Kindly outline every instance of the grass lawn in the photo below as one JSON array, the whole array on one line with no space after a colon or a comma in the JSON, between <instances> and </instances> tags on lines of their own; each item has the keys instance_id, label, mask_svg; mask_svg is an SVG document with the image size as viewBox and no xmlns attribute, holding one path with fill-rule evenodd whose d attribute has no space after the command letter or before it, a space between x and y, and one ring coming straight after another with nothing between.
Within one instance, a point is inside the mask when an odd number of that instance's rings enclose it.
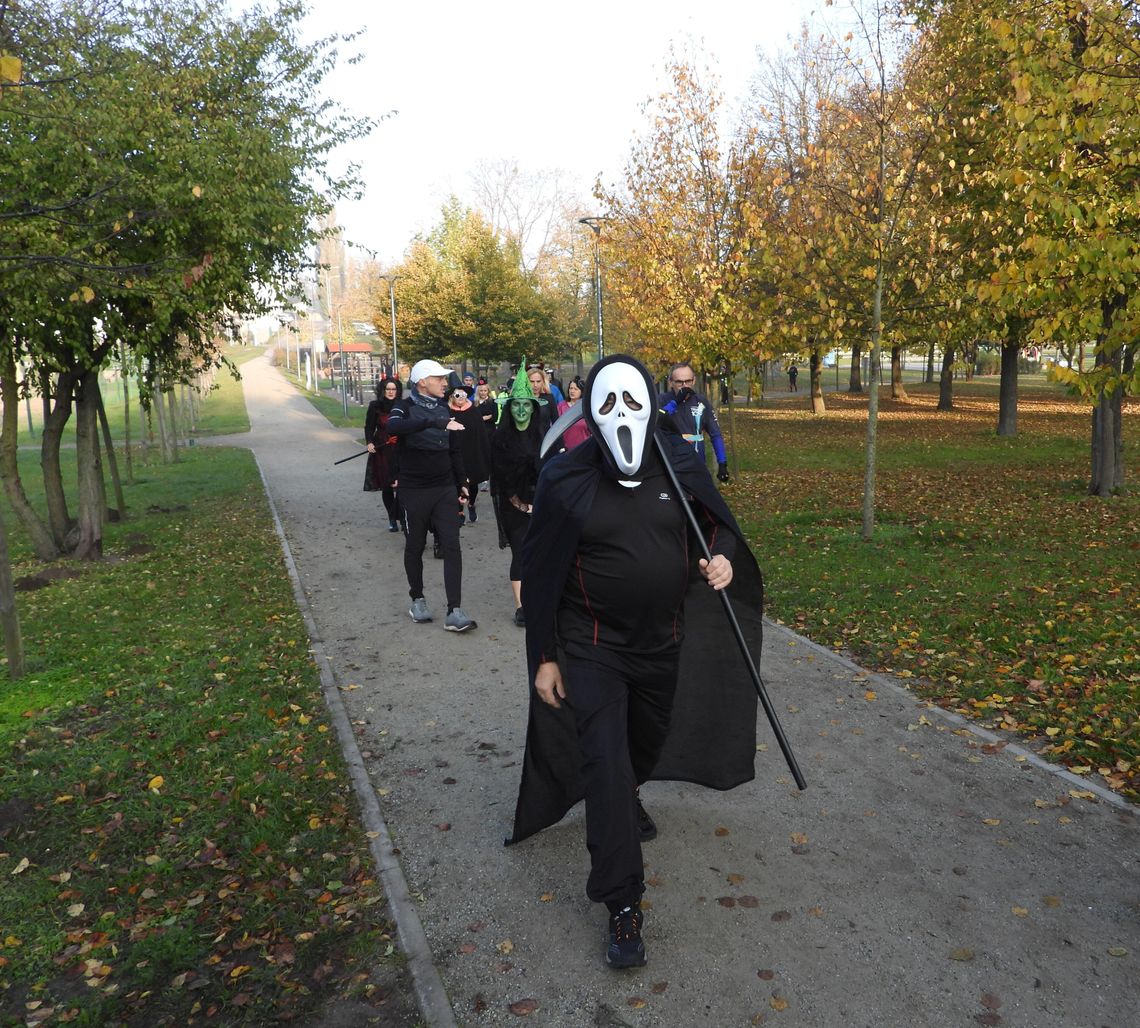
<instances>
[{"instance_id":1,"label":"grass lawn","mask_svg":"<svg viewBox=\"0 0 1140 1028\"><path fill-rule=\"evenodd\" d=\"M1140 800L1140 490L1105 501L1087 496L1090 410L1053 389L1022 389L1017 438L995 436L997 401L994 383L956 383L954 413L936 412L937 386L911 387L907 404L883 400L878 426L877 528L870 544L860 538L867 397L828 395L828 413L813 418L806 397L736 412L741 473L726 492L749 536L766 575L770 615L823 644L848 653L863 665L908 679L915 692L988 725L1026 736L1040 753ZM1140 407L1134 400L1124 415L1125 453L1135 453ZM1140 473L1132 457L1131 481Z\"/></svg>"},{"instance_id":2,"label":"grass lawn","mask_svg":"<svg viewBox=\"0 0 1140 1028\"><path fill-rule=\"evenodd\" d=\"M201 405L201 413L195 435L218 435L249 431L249 425L240 384L228 367L223 366L215 370L212 389ZM112 438L121 445L124 438L126 413L121 379L104 374L101 380L101 389ZM42 403L38 397L33 397L30 402L21 401L19 421L19 444L38 446L42 437ZM132 449L140 446L143 428L138 400L138 382L132 378L129 382L130 425ZM227 359L240 370L241 364L264 355L262 348L233 346L223 350ZM64 430L63 443L74 444L74 416ZM181 401L183 393L180 387L174 394L176 400ZM177 414L181 422L184 413L179 406Z\"/></svg>"},{"instance_id":3,"label":"grass lawn","mask_svg":"<svg viewBox=\"0 0 1140 1028\"><path fill-rule=\"evenodd\" d=\"M11 534L29 675L0 692L0 1024L264 1024L312 1017L347 998L375 1017L405 1002L404 973L335 735L330 724L255 465L246 451L195 447L176 465L136 465L137 484L127 487L131 518L108 527L103 564L38 566L18 531ZM36 487L35 453L25 454L28 491ZM233 424L233 410L216 414L218 424ZM208 403L228 403L223 388Z\"/></svg>"}]
</instances>

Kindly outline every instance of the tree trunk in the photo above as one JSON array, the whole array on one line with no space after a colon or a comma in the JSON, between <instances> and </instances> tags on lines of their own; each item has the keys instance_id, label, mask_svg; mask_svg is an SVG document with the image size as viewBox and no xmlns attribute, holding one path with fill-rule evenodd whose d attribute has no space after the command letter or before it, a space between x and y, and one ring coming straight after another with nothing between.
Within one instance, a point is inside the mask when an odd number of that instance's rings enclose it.
<instances>
[{"instance_id":1,"label":"tree trunk","mask_svg":"<svg viewBox=\"0 0 1140 1028\"><path fill-rule=\"evenodd\" d=\"M72 548L74 523L69 513L62 478L60 455L60 445L63 431L72 413L73 393L76 377L70 370L58 373L53 391L55 399L46 414L41 442L41 464L48 514L48 522L57 548L62 552L67 552Z\"/></svg>"},{"instance_id":2,"label":"tree trunk","mask_svg":"<svg viewBox=\"0 0 1140 1028\"><path fill-rule=\"evenodd\" d=\"M1007 322L1006 336L1002 343L999 394L999 413L997 429L997 436L1017 436L1018 372L1018 357L1020 352L1022 331L1020 319L1012 317Z\"/></svg>"},{"instance_id":3,"label":"tree trunk","mask_svg":"<svg viewBox=\"0 0 1140 1028\"><path fill-rule=\"evenodd\" d=\"M1112 368L1112 381L1109 388L1101 388L1095 399L1092 417L1091 474L1088 493L1103 497L1111 496L1123 487L1124 477L1122 435L1122 411L1123 387L1120 380L1123 364L1123 346L1108 352L1107 344L1116 314L1126 305L1127 297L1121 293L1102 303L1102 326L1095 350L1095 369Z\"/></svg>"},{"instance_id":4,"label":"tree trunk","mask_svg":"<svg viewBox=\"0 0 1140 1028\"><path fill-rule=\"evenodd\" d=\"M933 384L934 378L935 349L936 349L935 341L932 339L927 348L926 361L926 366L924 376L924 384Z\"/></svg>"},{"instance_id":5,"label":"tree trunk","mask_svg":"<svg viewBox=\"0 0 1140 1028\"><path fill-rule=\"evenodd\" d=\"M814 345L811 349L809 357L809 372L811 401L813 414L818 415L826 413L826 409L823 392L822 381L823 364L822 359L822 348L818 345Z\"/></svg>"},{"instance_id":6,"label":"tree trunk","mask_svg":"<svg viewBox=\"0 0 1140 1028\"><path fill-rule=\"evenodd\" d=\"M129 387L129 378L125 359L125 353L121 351L120 365L122 370L123 396L124 402L124 445L126 468L126 476L128 484L134 484L133 461L131 450L131 413Z\"/></svg>"},{"instance_id":7,"label":"tree trunk","mask_svg":"<svg viewBox=\"0 0 1140 1028\"><path fill-rule=\"evenodd\" d=\"M19 405L15 363L11 351L6 348L0 360L0 393L3 405L2 424L0 428L0 473L5 493L18 519L27 533L37 557L40 561L55 561L61 553L49 529L27 498L19 472L18 459L18 433Z\"/></svg>"},{"instance_id":8,"label":"tree trunk","mask_svg":"<svg viewBox=\"0 0 1140 1028\"><path fill-rule=\"evenodd\" d=\"M871 355L869 375L869 404L865 453L865 468L862 513L862 537L864 541L871 541L874 532L877 425L879 402L879 379L883 270L880 262L876 275L873 300L871 343Z\"/></svg>"},{"instance_id":9,"label":"tree trunk","mask_svg":"<svg viewBox=\"0 0 1140 1028\"><path fill-rule=\"evenodd\" d=\"M165 394L165 410L168 421L167 438L170 450L169 463L176 463L180 461L179 450L179 422L177 414L177 404L175 388L169 388Z\"/></svg>"},{"instance_id":10,"label":"tree trunk","mask_svg":"<svg viewBox=\"0 0 1140 1028\"><path fill-rule=\"evenodd\" d=\"M849 392L854 393L859 393L863 392L861 377L861 367L862 347L861 343L857 340L852 343L852 349L851 364L849 376Z\"/></svg>"},{"instance_id":11,"label":"tree trunk","mask_svg":"<svg viewBox=\"0 0 1140 1028\"><path fill-rule=\"evenodd\" d=\"M81 376L76 415L76 447L78 471L78 520L79 536L73 555L80 560L100 560L102 555L103 524L106 511L106 497L98 437L98 371L88 370Z\"/></svg>"},{"instance_id":12,"label":"tree trunk","mask_svg":"<svg viewBox=\"0 0 1140 1028\"><path fill-rule=\"evenodd\" d=\"M0 510L0 626L3 630L5 655L7 659L9 679L14 681L23 677L25 670L25 664L20 623L15 599L6 524Z\"/></svg>"},{"instance_id":13,"label":"tree trunk","mask_svg":"<svg viewBox=\"0 0 1140 1028\"><path fill-rule=\"evenodd\" d=\"M737 453L736 441L738 437L735 416L734 390L730 386L728 406L730 435L728 453L731 463L732 475L739 478L739 463Z\"/></svg>"},{"instance_id":14,"label":"tree trunk","mask_svg":"<svg viewBox=\"0 0 1140 1028\"><path fill-rule=\"evenodd\" d=\"M158 442L159 450L163 463L168 463L169 445L167 439L168 430L166 425L164 396L157 382L151 390L150 420L152 425L157 427Z\"/></svg>"},{"instance_id":15,"label":"tree trunk","mask_svg":"<svg viewBox=\"0 0 1140 1028\"><path fill-rule=\"evenodd\" d=\"M118 468L117 460L97 374L95 380L95 395L97 406L97 412L102 434L116 500L116 506L121 520L126 518L126 506L122 483Z\"/></svg>"},{"instance_id":16,"label":"tree trunk","mask_svg":"<svg viewBox=\"0 0 1140 1028\"><path fill-rule=\"evenodd\" d=\"M946 346L943 351L942 367L940 377L939 400L936 408L941 411L953 411L953 376L954 346Z\"/></svg>"},{"instance_id":17,"label":"tree trunk","mask_svg":"<svg viewBox=\"0 0 1140 1028\"><path fill-rule=\"evenodd\" d=\"M903 381L902 358L902 346L897 344L892 346L891 351L891 394L893 400L906 401L908 398Z\"/></svg>"}]
</instances>

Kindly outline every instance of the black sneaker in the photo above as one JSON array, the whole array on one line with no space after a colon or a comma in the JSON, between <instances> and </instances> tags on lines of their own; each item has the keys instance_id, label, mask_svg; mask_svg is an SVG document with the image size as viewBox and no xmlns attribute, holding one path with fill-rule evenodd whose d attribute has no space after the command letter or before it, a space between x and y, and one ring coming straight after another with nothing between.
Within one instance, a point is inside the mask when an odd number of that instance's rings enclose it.
<instances>
[{"instance_id":1,"label":"black sneaker","mask_svg":"<svg viewBox=\"0 0 1140 1028\"><path fill-rule=\"evenodd\" d=\"M623 969L643 966L648 962L641 934L643 919L642 911L637 907L628 906L611 915L609 921L609 943L606 954L607 965L616 969Z\"/></svg>"},{"instance_id":2,"label":"black sneaker","mask_svg":"<svg viewBox=\"0 0 1140 1028\"><path fill-rule=\"evenodd\" d=\"M656 838L658 834L656 824L647 812L641 802L639 797L635 797L637 809L637 824L640 840L642 842L647 842Z\"/></svg>"}]
</instances>

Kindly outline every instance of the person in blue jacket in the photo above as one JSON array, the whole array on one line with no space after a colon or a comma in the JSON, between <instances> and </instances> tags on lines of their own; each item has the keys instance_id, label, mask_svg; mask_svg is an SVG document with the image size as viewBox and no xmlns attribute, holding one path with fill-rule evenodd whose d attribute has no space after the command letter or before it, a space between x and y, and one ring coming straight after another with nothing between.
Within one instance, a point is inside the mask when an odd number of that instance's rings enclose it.
<instances>
[{"instance_id":1,"label":"person in blue jacket","mask_svg":"<svg viewBox=\"0 0 1140 1028\"><path fill-rule=\"evenodd\" d=\"M669 374L670 392L663 394L659 397L659 408L671 417L683 439L689 443L703 463L706 459L703 435L707 432L717 460L717 480L727 484L729 477L726 452L722 433L714 411L705 397L695 391L696 377L692 365L686 362L673 364Z\"/></svg>"}]
</instances>

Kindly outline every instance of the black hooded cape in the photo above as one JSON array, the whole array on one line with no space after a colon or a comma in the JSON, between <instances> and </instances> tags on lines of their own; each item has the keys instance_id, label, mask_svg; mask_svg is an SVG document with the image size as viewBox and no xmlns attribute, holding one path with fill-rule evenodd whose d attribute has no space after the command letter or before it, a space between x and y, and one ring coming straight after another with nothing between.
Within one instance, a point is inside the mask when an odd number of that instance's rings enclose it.
<instances>
[{"instance_id":1,"label":"black hooded cape","mask_svg":"<svg viewBox=\"0 0 1140 1028\"><path fill-rule=\"evenodd\" d=\"M600 475L606 474L598 442L593 438L551 460L542 470L523 553L523 608L526 612L529 695L529 716L524 760L511 845L559 821L584 795L575 718L566 705L556 709L542 702L533 686L539 663L555 658L555 620L563 586L575 557L582 524L593 502ZM652 779L686 781L723 791L755 777L757 694L717 592L709 587L699 572L700 547L690 540L691 566L685 605L685 632L670 732ZM705 538L720 525L732 532L737 540L730 593L736 615L757 667L761 654L763 586L761 572L737 524L706 469L688 445L674 433L657 431L701 527L708 525Z\"/></svg>"}]
</instances>

